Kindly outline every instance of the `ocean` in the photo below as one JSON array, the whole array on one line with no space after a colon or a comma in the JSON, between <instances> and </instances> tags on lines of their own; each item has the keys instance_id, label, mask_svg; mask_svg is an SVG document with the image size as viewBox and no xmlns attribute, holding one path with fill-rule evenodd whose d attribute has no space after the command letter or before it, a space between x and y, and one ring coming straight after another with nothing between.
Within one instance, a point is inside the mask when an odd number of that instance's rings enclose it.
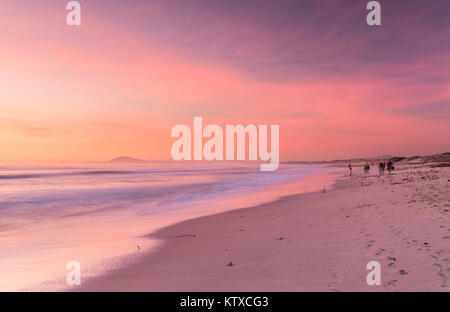
<instances>
[{"instance_id":1,"label":"ocean","mask_svg":"<svg viewBox=\"0 0 450 312\"><path fill-rule=\"evenodd\" d=\"M231 209L247 207L273 200L285 195L318 189L326 185L295 185L309 177L335 172L337 168L280 164L279 170L272 172L261 172L258 165L245 163L211 163L191 164L158 162L141 165L91 164L39 166L3 166L0 170L0 282L0 290L54 290L66 287L65 278L67 273L66 262L77 261L82 266L83 277L88 278L132 261L138 257L140 252L150 251L158 245L148 234L164 226L187 219Z\"/></svg>"}]
</instances>

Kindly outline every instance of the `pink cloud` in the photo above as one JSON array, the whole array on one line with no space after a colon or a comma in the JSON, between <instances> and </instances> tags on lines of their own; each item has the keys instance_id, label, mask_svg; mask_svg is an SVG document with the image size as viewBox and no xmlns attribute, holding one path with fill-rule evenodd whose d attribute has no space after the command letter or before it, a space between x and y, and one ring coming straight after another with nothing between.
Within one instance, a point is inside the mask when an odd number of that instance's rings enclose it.
<instances>
[{"instance_id":1,"label":"pink cloud","mask_svg":"<svg viewBox=\"0 0 450 312\"><path fill-rule=\"evenodd\" d=\"M323 6L313 2L307 5L287 1L280 5L263 1L257 8L248 4L241 6L234 2L214 2L205 10L201 2L186 6L174 1L132 2L90 2L83 5L83 25L78 29L64 25L65 10L58 1L47 1L40 5L28 3L7 8L15 14L1 15L0 28L13 30L0 37L0 85L1 117L11 121L0 126L2 130L16 133L10 137L7 159L33 157L39 158L88 160L94 158L107 158L132 151L135 156L158 159L170 157L170 129L174 124L190 122L195 115L203 116L207 123L227 124L248 123L281 124L281 159L327 159L384 154L420 154L446 151L450 146L449 138L440 134L449 132L448 114L449 100L449 36L445 36L447 19L443 19L446 12L439 1L423 10L422 4L413 0L403 14L397 5L387 5L383 29L372 30L360 23L365 9L349 4L345 11L337 1L325 1ZM37 136L51 134L54 140L46 143L46 152ZM69 151L63 148L70 141L75 148ZM28 127L20 123L26 119Z\"/></svg>"}]
</instances>

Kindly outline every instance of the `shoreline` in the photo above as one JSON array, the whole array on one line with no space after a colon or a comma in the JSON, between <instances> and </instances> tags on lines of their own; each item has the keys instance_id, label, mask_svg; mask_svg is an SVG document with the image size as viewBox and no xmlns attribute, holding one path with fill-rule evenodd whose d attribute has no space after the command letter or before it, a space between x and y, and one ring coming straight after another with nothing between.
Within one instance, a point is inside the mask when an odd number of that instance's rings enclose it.
<instances>
[{"instance_id":1,"label":"shoreline","mask_svg":"<svg viewBox=\"0 0 450 312\"><path fill-rule=\"evenodd\" d=\"M145 254L159 246L160 241L147 235L170 225L186 220L242 207L253 206L264 203L294 192L303 192L313 189L319 189L333 180L335 168L311 167L300 166L299 170L285 170L285 177L264 185L267 177L263 176L260 184L256 183L254 190L250 187L240 190L234 195L227 195L208 201L208 195L203 202L200 200L189 208L189 203L180 202L178 207L174 206L151 213L156 201L142 201L133 202L132 196L117 202L118 209L95 210L96 206L87 206L93 210L80 210L79 214L73 213L66 216L62 214L47 222L43 222L34 227L29 227L28 231L34 230L36 234L31 238L24 229L17 228L16 232L4 232L0 239L5 255L1 260L2 267L0 289L7 291L59 291L68 289L66 279L67 273L66 264L73 260L80 264L83 280L87 281L94 277L104 275L116 269L134 264ZM252 186L255 178L247 180L242 175L237 185ZM16 244L19 239L30 246L25 251ZM114 202L105 197L105 202L100 204L106 207ZM172 198L189 194L189 189L179 195L175 194ZM14 258L15 252L23 256ZM42 246L42 242L48 242L48 246Z\"/></svg>"},{"instance_id":2,"label":"shoreline","mask_svg":"<svg viewBox=\"0 0 450 312\"><path fill-rule=\"evenodd\" d=\"M78 288L67 290L84 291L402 291L425 290L448 291L450 256L449 239L450 231L449 214L442 210L448 197L445 192L448 173L448 168L430 169L401 167L391 175L379 178L371 175L363 179L359 169L355 170L354 177L337 179L331 191L306 193L286 196L278 200L252 207L232 210L187 220L162 228L149 236L162 243L154 251L144 254L135 263L91 279ZM430 180L429 187L423 190L423 198L428 199L429 191L441 187L434 201L440 206L427 214L420 209L415 209L417 201L406 204L400 201L411 196L410 187L423 187L423 170L441 177ZM368 286L366 282L367 263L374 260L381 262L382 286ZM405 183L396 181L404 176L412 177L419 176L417 181Z\"/></svg>"}]
</instances>

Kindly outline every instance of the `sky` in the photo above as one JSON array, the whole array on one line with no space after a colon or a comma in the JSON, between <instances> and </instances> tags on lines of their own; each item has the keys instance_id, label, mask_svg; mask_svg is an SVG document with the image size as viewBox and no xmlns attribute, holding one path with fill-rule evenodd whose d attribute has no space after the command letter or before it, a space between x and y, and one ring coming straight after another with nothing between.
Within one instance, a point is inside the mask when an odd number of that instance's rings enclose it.
<instances>
[{"instance_id":1,"label":"sky","mask_svg":"<svg viewBox=\"0 0 450 312\"><path fill-rule=\"evenodd\" d=\"M193 116L202 116L204 124L253 124L280 125L280 160L326 160L385 155L419 155L450 152L450 2L446 0L413 0L403 1L381 0L381 26L367 26L367 0L297 0L291 1L239 0L157 0L153 1L135 0L81 0L81 26L67 26L66 0L1 0L0 6L0 162L101 161L124 155L149 160L170 159L170 149L175 139L170 137L171 128L179 123L193 126Z\"/></svg>"}]
</instances>

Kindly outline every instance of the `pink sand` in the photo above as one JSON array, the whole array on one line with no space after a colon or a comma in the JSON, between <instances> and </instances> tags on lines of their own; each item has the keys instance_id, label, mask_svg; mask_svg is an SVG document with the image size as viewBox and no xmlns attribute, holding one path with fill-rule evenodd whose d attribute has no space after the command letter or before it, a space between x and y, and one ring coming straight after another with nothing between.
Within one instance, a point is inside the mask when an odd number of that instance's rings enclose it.
<instances>
[{"instance_id":1,"label":"pink sand","mask_svg":"<svg viewBox=\"0 0 450 312\"><path fill-rule=\"evenodd\" d=\"M380 178L372 171L367 178L356 168L353 177L342 177L333 190L290 196L274 202L246 209L241 209L189 220L162 229L152 235L163 242L157 250L143 255L138 262L85 282L81 287L69 290L100 291L449 291L450 263L449 168L434 168L408 165ZM368 262L375 260L381 264L381 286L368 286L366 280Z\"/></svg>"}]
</instances>

